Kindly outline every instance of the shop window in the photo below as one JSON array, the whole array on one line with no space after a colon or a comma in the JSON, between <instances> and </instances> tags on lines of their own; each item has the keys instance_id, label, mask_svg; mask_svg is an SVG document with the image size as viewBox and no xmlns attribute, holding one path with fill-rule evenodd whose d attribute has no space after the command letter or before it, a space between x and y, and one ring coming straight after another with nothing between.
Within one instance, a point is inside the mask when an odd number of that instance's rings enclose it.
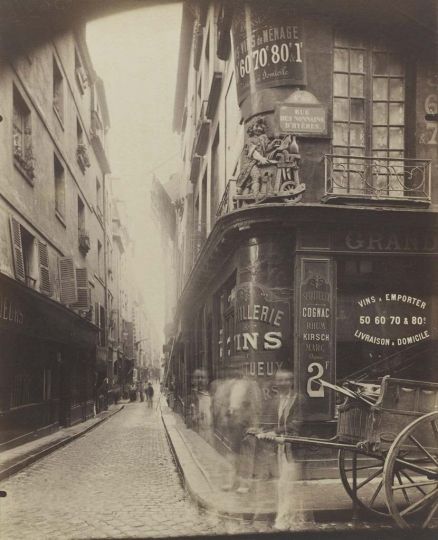
<instances>
[{"instance_id":1,"label":"shop window","mask_svg":"<svg viewBox=\"0 0 438 540\"><path fill-rule=\"evenodd\" d=\"M10 405L12 409L13 408L29 404L34 402L32 398L32 378L30 374L22 372L15 375L12 382L11 395L11 401Z\"/></svg>"},{"instance_id":2,"label":"shop window","mask_svg":"<svg viewBox=\"0 0 438 540\"><path fill-rule=\"evenodd\" d=\"M25 101L16 87L14 85L13 90L13 150L14 162L17 167L29 182L33 184L35 176L35 168L32 141L31 118L31 112Z\"/></svg>"},{"instance_id":3,"label":"shop window","mask_svg":"<svg viewBox=\"0 0 438 540\"><path fill-rule=\"evenodd\" d=\"M64 168L59 160L55 154L54 159L54 169L55 191L55 209L57 217L63 221L65 217L65 177Z\"/></svg>"},{"instance_id":4,"label":"shop window","mask_svg":"<svg viewBox=\"0 0 438 540\"><path fill-rule=\"evenodd\" d=\"M57 116L59 120L63 123L64 107L64 83L62 74L57 61L55 57L53 57L53 107Z\"/></svg>"},{"instance_id":5,"label":"shop window","mask_svg":"<svg viewBox=\"0 0 438 540\"><path fill-rule=\"evenodd\" d=\"M433 312L437 309L438 287L433 280L436 273L434 262L430 259L420 257L356 256L352 257L340 257L337 262L337 317L336 370L338 379L373 380L386 375L415 380L437 380L435 365L437 347Z\"/></svg>"},{"instance_id":6,"label":"shop window","mask_svg":"<svg viewBox=\"0 0 438 540\"><path fill-rule=\"evenodd\" d=\"M335 35L334 51L333 100L333 154L348 157L335 159L334 163L338 165L334 192L347 192L351 194L360 194L366 190L366 181L380 184L371 186L387 195L392 195L389 168L394 172L403 172L403 159L405 155L405 107L406 79L404 55L382 39L365 40L353 35L337 31ZM371 164L381 167L381 174L373 179L370 170Z\"/></svg>"}]
</instances>

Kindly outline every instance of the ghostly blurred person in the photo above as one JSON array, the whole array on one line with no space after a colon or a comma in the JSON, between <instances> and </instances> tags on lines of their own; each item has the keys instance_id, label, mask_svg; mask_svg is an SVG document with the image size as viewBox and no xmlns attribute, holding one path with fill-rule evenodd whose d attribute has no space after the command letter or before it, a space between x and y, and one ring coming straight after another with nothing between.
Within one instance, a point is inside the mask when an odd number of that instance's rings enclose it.
<instances>
[{"instance_id":1,"label":"ghostly blurred person","mask_svg":"<svg viewBox=\"0 0 438 540\"><path fill-rule=\"evenodd\" d=\"M248 429L258 426L261 407L261 394L260 389L256 381L244 378L242 379L233 379L229 387L229 394L227 415L228 421L227 430L229 437L232 453L230 458L232 466L232 475L228 483L223 486L222 490L234 490L238 493L247 493L249 489L249 484L248 480L252 475L252 468L251 457L245 452L244 443L245 435Z\"/></svg>"},{"instance_id":2,"label":"ghostly blurred person","mask_svg":"<svg viewBox=\"0 0 438 540\"><path fill-rule=\"evenodd\" d=\"M277 513L274 528L281 530L291 530L298 524L311 520L313 516L304 512L302 499L296 482L302 479L302 472L301 465L296 461L294 448L289 444L280 441L277 445L278 482L277 487ZM300 434L302 423L300 419L301 397L294 389L294 375L292 371L280 368L275 375L275 384L279 393L277 426L274 432L262 433L258 435L259 439L271 439L279 435L295 436Z\"/></svg>"}]
</instances>

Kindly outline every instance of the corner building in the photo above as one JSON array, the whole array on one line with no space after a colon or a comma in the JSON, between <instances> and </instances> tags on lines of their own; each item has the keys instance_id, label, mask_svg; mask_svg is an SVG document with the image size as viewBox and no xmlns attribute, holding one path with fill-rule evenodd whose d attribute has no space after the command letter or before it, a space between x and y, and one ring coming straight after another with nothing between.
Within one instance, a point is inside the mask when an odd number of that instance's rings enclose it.
<instances>
[{"instance_id":1,"label":"corner building","mask_svg":"<svg viewBox=\"0 0 438 540\"><path fill-rule=\"evenodd\" d=\"M407 379L438 380L436 365L438 330L438 232L437 228L438 182L437 96L438 92L436 2L425 0L417 3L341 2L191 2L184 5L174 127L182 136L184 211L177 214L177 253L179 258L178 299L169 374L176 396L175 405L196 428L203 429L202 403L208 403L208 385L192 380L196 369L208 375L208 382L244 375L256 379L263 395L262 424L275 424L278 405L274 376L279 366L293 369L297 389L305 399L301 413L307 435L330 436L336 427L336 397L314 381L320 378L335 384L347 378L372 380L390 373ZM227 429L214 424L214 441L229 446ZM333 456L320 452L317 457L327 464ZM198 409L194 422L192 402Z\"/></svg>"}]
</instances>

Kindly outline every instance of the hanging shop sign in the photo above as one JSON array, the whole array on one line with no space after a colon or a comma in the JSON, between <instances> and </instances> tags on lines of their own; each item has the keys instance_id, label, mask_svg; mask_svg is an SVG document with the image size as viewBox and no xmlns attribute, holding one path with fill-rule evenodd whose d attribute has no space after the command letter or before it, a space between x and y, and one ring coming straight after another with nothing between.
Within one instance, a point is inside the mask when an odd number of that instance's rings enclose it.
<instances>
[{"instance_id":1,"label":"hanging shop sign","mask_svg":"<svg viewBox=\"0 0 438 540\"><path fill-rule=\"evenodd\" d=\"M385 347L409 346L430 339L431 333L429 303L424 299L412 294L392 291L358 298L355 303L355 318L353 330L354 339Z\"/></svg>"},{"instance_id":2,"label":"hanging shop sign","mask_svg":"<svg viewBox=\"0 0 438 540\"><path fill-rule=\"evenodd\" d=\"M302 86L306 83L303 43L303 30L301 21L291 10L289 5L275 10L266 9L266 4L254 3L242 3L235 9L232 28L238 99L239 103L251 93L261 89L287 85L296 86Z\"/></svg>"},{"instance_id":3,"label":"hanging shop sign","mask_svg":"<svg viewBox=\"0 0 438 540\"><path fill-rule=\"evenodd\" d=\"M322 379L328 382L334 382L335 373L334 350L335 335L334 330L335 319L333 293L333 262L328 259L301 258L300 262L299 279L300 284L297 321L298 331L298 354L296 358L295 370L298 374L298 390L302 400L302 414L304 419L322 420L332 418L334 405L332 393L317 382Z\"/></svg>"},{"instance_id":4,"label":"hanging shop sign","mask_svg":"<svg viewBox=\"0 0 438 540\"><path fill-rule=\"evenodd\" d=\"M327 135L327 110L322 104L282 103L276 105L275 114L275 120L278 131L283 134L291 134L303 136L320 136Z\"/></svg>"}]
</instances>

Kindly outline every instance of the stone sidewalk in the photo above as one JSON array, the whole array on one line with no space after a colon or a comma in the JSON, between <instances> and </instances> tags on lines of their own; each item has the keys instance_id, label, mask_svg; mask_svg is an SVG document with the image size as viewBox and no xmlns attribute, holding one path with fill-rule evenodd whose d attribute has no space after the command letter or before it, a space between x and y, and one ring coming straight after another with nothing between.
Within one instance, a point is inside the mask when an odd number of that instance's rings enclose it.
<instances>
[{"instance_id":1,"label":"stone sidewalk","mask_svg":"<svg viewBox=\"0 0 438 540\"><path fill-rule=\"evenodd\" d=\"M118 405L112 405L107 411L103 411L95 417L67 428L62 428L51 434L37 439L10 449L0 453L0 481L14 474L34 462L83 435L102 423L118 412L125 406L120 404Z\"/></svg>"},{"instance_id":2,"label":"stone sidewalk","mask_svg":"<svg viewBox=\"0 0 438 540\"><path fill-rule=\"evenodd\" d=\"M171 411L162 401L162 418L172 450L189 493L200 506L223 516L249 520L274 520L276 514L277 480L262 481L254 480L248 493L224 492L221 488L227 481L231 474L231 467L226 458L218 452L199 435L194 431L186 427L180 416ZM304 513L313 513L314 520L318 522L351 521L353 515L352 502L339 479L301 481L296 483L302 497Z\"/></svg>"}]
</instances>

